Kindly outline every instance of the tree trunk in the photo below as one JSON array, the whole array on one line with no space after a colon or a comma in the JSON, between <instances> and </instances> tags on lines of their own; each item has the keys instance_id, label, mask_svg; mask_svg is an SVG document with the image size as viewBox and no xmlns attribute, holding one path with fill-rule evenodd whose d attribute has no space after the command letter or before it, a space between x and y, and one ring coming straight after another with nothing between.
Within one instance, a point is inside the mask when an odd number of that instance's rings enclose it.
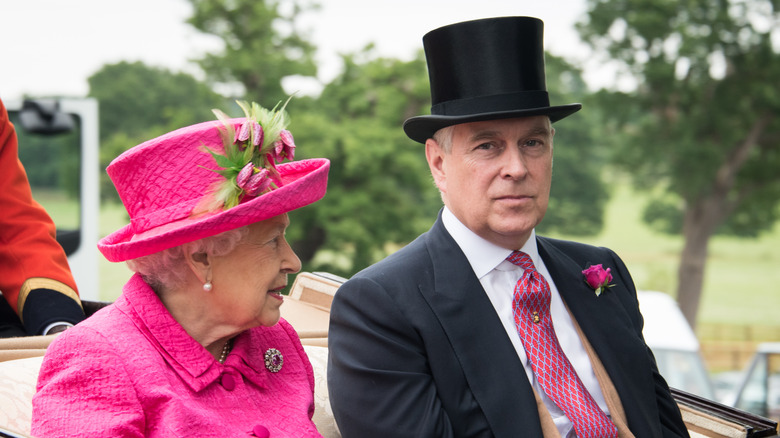
<instances>
[{"instance_id":1,"label":"tree trunk","mask_svg":"<svg viewBox=\"0 0 780 438\"><path fill-rule=\"evenodd\" d=\"M737 144L718 169L708 194L704 195L687 206L684 216L683 233L685 242L678 271L677 301L684 315L693 329L695 329L700 300L702 292L709 240L718 228L733 212L740 203L744 194L728 199L729 194L733 191L736 177L752 150L756 148L761 135L772 119L771 115L763 114L752 126L741 143Z\"/></svg>"},{"instance_id":2,"label":"tree trunk","mask_svg":"<svg viewBox=\"0 0 780 438\"><path fill-rule=\"evenodd\" d=\"M703 200L696 205L686 209L683 228L684 244L678 270L678 281L677 300L683 314L693 329L695 329L697 316L703 285L706 264L707 260L709 240L717 227L717 213L712 211L714 202L710 200Z\"/></svg>"}]
</instances>

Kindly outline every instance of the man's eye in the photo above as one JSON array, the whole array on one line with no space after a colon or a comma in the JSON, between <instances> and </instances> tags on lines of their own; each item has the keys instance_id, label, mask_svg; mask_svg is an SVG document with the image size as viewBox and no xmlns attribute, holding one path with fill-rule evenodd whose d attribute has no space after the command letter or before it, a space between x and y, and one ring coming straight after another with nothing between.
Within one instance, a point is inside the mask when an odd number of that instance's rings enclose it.
<instances>
[{"instance_id":1,"label":"man's eye","mask_svg":"<svg viewBox=\"0 0 780 438\"><path fill-rule=\"evenodd\" d=\"M488 150L494 147L492 143L483 143L474 148L477 149Z\"/></svg>"}]
</instances>

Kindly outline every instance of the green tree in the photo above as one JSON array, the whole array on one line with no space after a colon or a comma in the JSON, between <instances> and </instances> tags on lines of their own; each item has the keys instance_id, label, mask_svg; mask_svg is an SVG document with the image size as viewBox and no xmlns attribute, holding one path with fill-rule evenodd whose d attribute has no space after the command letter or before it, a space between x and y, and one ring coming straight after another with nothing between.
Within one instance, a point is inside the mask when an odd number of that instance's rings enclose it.
<instances>
[{"instance_id":1,"label":"green tree","mask_svg":"<svg viewBox=\"0 0 780 438\"><path fill-rule=\"evenodd\" d=\"M102 170L117 156L131 147L179 127L214 119L211 108L225 108L227 100L190 75L148 66L140 62L120 62L116 64L104 65L101 69L88 78L90 89L89 95L99 101L100 162ZM101 198L117 200L114 188L106 174L101 172Z\"/></svg>"},{"instance_id":2,"label":"green tree","mask_svg":"<svg viewBox=\"0 0 780 438\"><path fill-rule=\"evenodd\" d=\"M421 146L406 137L401 128L402 120L418 111L429 100L425 64L421 58L407 62L390 59L372 59L369 50L359 54L345 55L343 73L326 86L318 99L294 99L290 105L294 119L292 127L300 153L296 158L325 157L331 160L328 193L323 201L293 213L291 237L295 248L302 260L313 259L309 267L348 276L383 257L414 238L430 226L440 205L440 200L429 175Z\"/></svg>"},{"instance_id":3,"label":"green tree","mask_svg":"<svg viewBox=\"0 0 780 438\"><path fill-rule=\"evenodd\" d=\"M34 134L27 132L15 113L11 112L9 116L14 124L18 139L18 155L25 168L30 185L35 189L61 190L73 199L78 198L80 185L79 170L80 163L79 138L80 130L54 136Z\"/></svg>"},{"instance_id":4,"label":"green tree","mask_svg":"<svg viewBox=\"0 0 780 438\"><path fill-rule=\"evenodd\" d=\"M236 95L243 95L249 100L265 104L284 100L286 95L282 87L282 79L292 76L315 76L317 71L314 59L315 46L306 39L305 33L298 29L297 20L301 12L314 10L319 6L315 3L292 0L284 2L280 0L190 0L195 11L188 22L200 31L220 37L224 44L224 50L220 53L209 54L198 61L211 83L227 85L240 84L244 89Z\"/></svg>"},{"instance_id":5,"label":"green tree","mask_svg":"<svg viewBox=\"0 0 780 438\"><path fill-rule=\"evenodd\" d=\"M151 129L163 134L167 130L215 118L210 109L222 107L228 102L225 98L216 93L207 85L188 74L150 66L140 62L123 62L107 64L87 79L90 87L89 95L99 100L100 110L100 136L102 141L116 133L121 132L131 137L148 134Z\"/></svg>"},{"instance_id":6,"label":"green tree","mask_svg":"<svg viewBox=\"0 0 780 438\"><path fill-rule=\"evenodd\" d=\"M753 237L768 229L777 221L780 181L777 171L780 166L780 92L777 86L780 68L777 43L772 42L780 15L778 0L691 0L682 2L667 0L588 0L588 21L579 25L582 35L597 49L604 49L638 84L636 91L629 94L601 93L606 105L616 109L608 127L618 133L617 160L632 175L637 186L655 194L644 217L667 230L682 233L684 242L678 273L677 292L680 306L691 325L695 327L710 239L717 231Z\"/></svg>"},{"instance_id":7,"label":"green tree","mask_svg":"<svg viewBox=\"0 0 780 438\"><path fill-rule=\"evenodd\" d=\"M553 179L547 213L538 228L539 233L559 232L564 234L584 236L597 234L602 230L604 223L604 210L609 197L602 174L606 160L605 145L596 140L601 114L597 106L589 104L588 91L580 70L561 58L548 54L545 59L548 88L552 106L582 101L583 109L561 121L555 123Z\"/></svg>"},{"instance_id":8,"label":"green tree","mask_svg":"<svg viewBox=\"0 0 780 438\"><path fill-rule=\"evenodd\" d=\"M322 202L293 213L292 239L296 250L303 260L314 258L311 267L348 276L404 245L429 228L442 204L429 172L422 145L407 138L400 126L409 117L430 112L430 96L427 71L423 54L409 62L374 57L373 46L369 45L362 52L343 56L343 73L326 86L318 99L293 99L294 131L302 155L328 157L332 162L328 193ZM599 176L603 161L602 146L593 140L594 119L599 114L592 109L567 119L557 126L555 172L552 204L544 223L544 230L580 234L595 234L602 228L604 206L608 196ZM579 72L560 58L547 57L553 103L577 102L587 90Z\"/></svg>"}]
</instances>

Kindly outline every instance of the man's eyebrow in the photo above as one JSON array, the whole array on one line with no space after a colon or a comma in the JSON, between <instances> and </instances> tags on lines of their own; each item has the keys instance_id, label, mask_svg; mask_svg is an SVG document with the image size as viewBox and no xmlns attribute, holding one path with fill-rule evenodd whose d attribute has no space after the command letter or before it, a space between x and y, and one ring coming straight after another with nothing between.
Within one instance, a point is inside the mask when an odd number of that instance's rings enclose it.
<instances>
[{"instance_id":1,"label":"man's eyebrow","mask_svg":"<svg viewBox=\"0 0 780 438\"><path fill-rule=\"evenodd\" d=\"M550 129L546 126L538 126L530 130L529 134L530 136L537 135L546 136L551 134L551 129Z\"/></svg>"},{"instance_id":2,"label":"man's eyebrow","mask_svg":"<svg viewBox=\"0 0 780 438\"><path fill-rule=\"evenodd\" d=\"M469 137L469 141L476 141L493 138L500 135L500 132L497 130L486 129L475 132ZM525 137L532 136L547 136L551 135L551 129L543 125L532 127Z\"/></svg>"},{"instance_id":3,"label":"man's eyebrow","mask_svg":"<svg viewBox=\"0 0 780 438\"><path fill-rule=\"evenodd\" d=\"M481 130L474 133L469 137L470 142L487 139L494 138L499 135L499 131L495 130Z\"/></svg>"}]
</instances>

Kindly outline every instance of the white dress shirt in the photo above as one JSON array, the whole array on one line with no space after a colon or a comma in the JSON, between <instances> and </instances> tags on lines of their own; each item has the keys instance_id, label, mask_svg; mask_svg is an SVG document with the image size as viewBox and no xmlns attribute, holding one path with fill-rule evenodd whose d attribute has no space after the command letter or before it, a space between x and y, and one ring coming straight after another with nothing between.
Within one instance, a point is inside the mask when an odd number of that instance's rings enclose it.
<instances>
[{"instance_id":1,"label":"white dress shirt","mask_svg":"<svg viewBox=\"0 0 780 438\"><path fill-rule=\"evenodd\" d=\"M505 260L513 251L498 246L480 237L463 225L446 206L442 214L442 223L464 253L493 306L524 367L527 377L551 414L554 422L562 437L575 437L573 425L560 408L544 393L535 377L515 325L512 307L514 288L524 269ZM571 318L564 305L556 286L538 252L534 230L521 250L530 256L537 270L549 283L551 294L550 312L557 337L562 348L586 388L603 411L609 415L605 399L591 365L590 360L575 329Z\"/></svg>"}]
</instances>

